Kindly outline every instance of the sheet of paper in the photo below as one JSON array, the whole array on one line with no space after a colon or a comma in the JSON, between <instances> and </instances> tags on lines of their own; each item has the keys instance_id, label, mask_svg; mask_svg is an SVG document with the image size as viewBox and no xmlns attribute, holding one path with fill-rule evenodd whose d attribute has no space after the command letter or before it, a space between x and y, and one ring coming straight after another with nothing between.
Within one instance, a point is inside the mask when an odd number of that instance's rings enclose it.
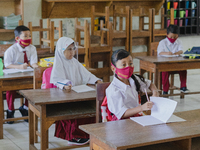
<instances>
[{"instance_id":1,"label":"sheet of paper","mask_svg":"<svg viewBox=\"0 0 200 150\"><path fill-rule=\"evenodd\" d=\"M3 70L4 74L11 74L21 72L27 72L34 71L34 69L30 67L27 67L27 69L5 69Z\"/></svg>"},{"instance_id":2,"label":"sheet of paper","mask_svg":"<svg viewBox=\"0 0 200 150\"><path fill-rule=\"evenodd\" d=\"M3 70L4 74L11 74L21 72L19 70L15 69L5 69Z\"/></svg>"},{"instance_id":3,"label":"sheet of paper","mask_svg":"<svg viewBox=\"0 0 200 150\"><path fill-rule=\"evenodd\" d=\"M73 86L72 89L73 90L78 93L86 92L90 91L94 91L96 90L86 85L80 85L78 86Z\"/></svg>"},{"instance_id":4,"label":"sheet of paper","mask_svg":"<svg viewBox=\"0 0 200 150\"><path fill-rule=\"evenodd\" d=\"M180 55L161 55L159 56L166 57L178 57Z\"/></svg>"},{"instance_id":5,"label":"sheet of paper","mask_svg":"<svg viewBox=\"0 0 200 150\"><path fill-rule=\"evenodd\" d=\"M185 121L185 120L181 118L174 115L172 116L173 113L176 107L177 103L176 101L171 100L167 98L157 97L150 97L150 102L151 100L154 104L151 110L151 115L144 116L138 117L131 117L130 119L144 126L160 124L165 123L169 120L169 122L174 122Z\"/></svg>"}]
</instances>

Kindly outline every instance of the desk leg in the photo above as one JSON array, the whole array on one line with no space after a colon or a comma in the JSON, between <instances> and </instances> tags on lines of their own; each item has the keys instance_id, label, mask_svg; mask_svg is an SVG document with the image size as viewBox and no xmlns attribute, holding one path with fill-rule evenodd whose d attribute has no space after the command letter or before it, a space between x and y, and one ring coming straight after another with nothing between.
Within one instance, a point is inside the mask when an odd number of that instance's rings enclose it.
<instances>
[{"instance_id":1,"label":"desk leg","mask_svg":"<svg viewBox=\"0 0 200 150\"><path fill-rule=\"evenodd\" d=\"M154 81L154 83L159 90L161 90L161 84L160 86L161 80L160 82L161 78L161 74L158 70L158 69L155 68Z\"/></svg>"},{"instance_id":2,"label":"desk leg","mask_svg":"<svg viewBox=\"0 0 200 150\"><path fill-rule=\"evenodd\" d=\"M30 145L34 145L34 127L33 123L34 123L33 119L34 119L32 110L30 108L31 103L30 105L29 103L29 148L30 150L32 146Z\"/></svg>"},{"instance_id":3,"label":"desk leg","mask_svg":"<svg viewBox=\"0 0 200 150\"><path fill-rule=\"evenodd\" d=\"M46 150L48 147L48 127L46 125L46 105L42 105L41 108L41 116L40 120L41 134L41 149L39 150Z\"/></svg>"},{"instance_id":4,"label":"desk leg","mask_svg":"<svg viewBox=\"0 0 200 150\"><path fill-rule=\"evenodd\" d=\"M0 112L1 110L0 116L1 120L0 118L0 139L3 139L3 122L4 116L3 103L3 94L1 90L0 93Z\"/></svg>"},{"instance_id":5,"label":"desk leg","mask_svg":"<svg viewBox=\"0 0 200 150\"><path fill-rule=\"evenodd\" d=\"M192 144L192 139L186 139L182 140L172 142L174 143L174 144L179 146L182 150L191 150L191 144L192 146L191 142Z\"/></svg>"}]
</instances>

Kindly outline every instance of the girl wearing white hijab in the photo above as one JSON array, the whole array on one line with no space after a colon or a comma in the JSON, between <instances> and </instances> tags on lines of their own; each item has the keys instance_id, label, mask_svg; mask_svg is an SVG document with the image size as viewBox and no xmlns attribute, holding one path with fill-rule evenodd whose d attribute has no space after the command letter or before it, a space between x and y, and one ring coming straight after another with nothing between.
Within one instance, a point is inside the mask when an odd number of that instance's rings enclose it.
<instances>
[{"instance_id":1,"label":"girl wearing white hijab","mask_svg":"<svg viewBox=\"0 0 200 150\"><path fill-rule=\"evenodd\" d=\"M74 44L74 42L71 38L65 37L61 37L58 41L56 47L54 62L53 68L51 74L50 82L52 83L61 89L65 89L70 92L72 86L80 85L90 83L88 84L93 84L101 82L101 80L89 72L78 60L73 57L75 53L76 47ZM95 118L84 118L82 119L77 119L67 120L57 121L56 124L56 128L55 135L56 137L68 140L68 144L78 145L82 145L88 143L89 141L89 135L79 129L78 128L79 125L91 123L95 123Z\"/></svg>"}]
</instances>

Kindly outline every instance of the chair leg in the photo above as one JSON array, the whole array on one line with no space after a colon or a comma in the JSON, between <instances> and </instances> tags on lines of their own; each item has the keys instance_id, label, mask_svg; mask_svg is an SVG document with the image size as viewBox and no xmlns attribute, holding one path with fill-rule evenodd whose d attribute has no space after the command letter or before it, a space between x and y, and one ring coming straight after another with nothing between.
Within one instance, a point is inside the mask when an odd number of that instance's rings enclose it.
<instances>
[{"instance_id":1,"label":"chair leg","mask_svg":"<svg viewBox=\"0 0 200 150\"><path fill-rule=\"evenodd\" d=\"M173 93L174 88L173 90L174 84L174 74L171 74L170 85L171 89L170 90L170 94L174 94Z\"/></svg>"},{"instance_id":2,"label":"chair leg","mask_svg":"<svg viewBox=\"0 0 200 150\"><path fill-rule=\"evenodd\" d=\"M20 106L22 106L24 102L24 98L20 98Z\"/></svg>"}]
</instances>

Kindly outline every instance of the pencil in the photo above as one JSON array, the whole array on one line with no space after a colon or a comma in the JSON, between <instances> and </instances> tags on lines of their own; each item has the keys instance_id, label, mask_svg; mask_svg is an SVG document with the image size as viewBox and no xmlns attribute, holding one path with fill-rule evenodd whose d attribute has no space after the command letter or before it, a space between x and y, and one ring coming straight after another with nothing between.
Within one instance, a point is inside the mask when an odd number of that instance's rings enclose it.
<instances>
[{"instance_id":1,"label":"pencil","mask_svg":"<svg viewBox=\"0 0 200 150\"><path fill-rule=\"evenodd\" d=\"M69 86L68 84L60 83L62 82L58 82L56 83L64 85Z\"/></svg>"},{"instance_id":2,"label":"pencil","mask_svg":"<svg viewBox=\"0 0 200 150\"><path fill-rule=\"evenodd\" d=\"M148 102L150 101L148 97L146 89L145 90L144 88L145 92Z\"/></svg>"}]
</instances>

